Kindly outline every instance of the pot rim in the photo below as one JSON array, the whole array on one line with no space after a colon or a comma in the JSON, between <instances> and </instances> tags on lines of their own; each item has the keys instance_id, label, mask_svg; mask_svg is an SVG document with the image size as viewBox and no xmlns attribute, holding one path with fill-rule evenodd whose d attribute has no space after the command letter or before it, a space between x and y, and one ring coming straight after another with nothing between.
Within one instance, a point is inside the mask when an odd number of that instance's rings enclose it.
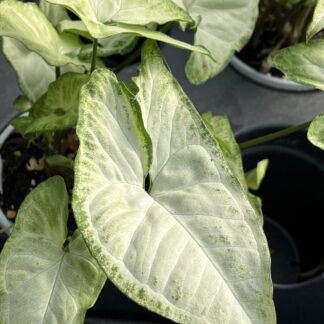
<instances>
[{"instance_id":1,"label":"pot rim","mask_svg":"<svg viewBox=\"0 0 324 324\"><path fill-rule=\"evenodd\" d=\"M4 214L1 208L0 209L0 226L4 228L8 228L5 233L9 236L12 230L12 225L13 223L9 220L7 218ZM9 124L0 133L0 147L2 147L2 146L7 139L14 130L13 126ZM3 167L1 154L0 157L0 190L1 194L3 191L2 182L3 184L2 175Z\"/></svg>"},{"instance_id":2,"label":"pot rim","mask_svg":"<svg viewBox=\"0 0 324 324\"><path fill-rule=\"evenodd\" d=\"M272 76L268 76L256 70L241 60L238 56L234 55L231 61L231 65L235 70L243 75L249 79L257 83L265 86L269 88L284 91L304 92L315 91L316 89L311 87L305 86L289 80L282 79L278 77Z\"/></svg>"}]
</instances>

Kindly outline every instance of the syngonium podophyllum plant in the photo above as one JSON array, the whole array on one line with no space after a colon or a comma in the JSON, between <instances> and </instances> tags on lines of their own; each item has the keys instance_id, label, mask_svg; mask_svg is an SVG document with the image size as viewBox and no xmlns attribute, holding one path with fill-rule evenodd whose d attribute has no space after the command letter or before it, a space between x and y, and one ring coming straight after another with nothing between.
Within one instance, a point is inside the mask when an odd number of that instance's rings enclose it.
<instances>
[{"instance_id":1,"label":"syngonium podophyllum plant","mask_svg":"<svg viewBox=\"0 0 324 324\"><path fill-rule=\"evenodd\" d=\"M63 178L58 175L49 178L30 193L20 207L13 230L0 255L0 323L81 323L84 319L86 310L94 304L105 281L110 280L125 294L141 305L176 322L185 323L275 323L270 274L270 256L262 228L263 222L259 199L248 192L248 185L255 188L263 175L266 163L261 163L255 172L244 175L240 152L226 117L207 114L200 116L167 67L156 41L161 41L193 52L185 68L190 81L201 84L222 70L235 50L239 50L252 32L257 12L257 1L225 1L149 0L51 0L37 4L5 0L0 3L0 30L4 54L15 69L23 95L15 101L15 108L28 114L13 120L14 127L29 140L42 135L48 142L51 156L47 157L48 167L55 165L74 169L73 212L77 227L72 234L68 225L70 199ZM142 46L139 74L127 82L120 81L111 69L105 68L101 57L132 52L140 36L148 39ZM76 160L56 154L52 142L65 130L75 128L80 143ZM195 45L189 45L162 33L175 21L182 29L191 28L195 30ZM71 20L69 12L73 13L79 20ZM94 44L82 42L80 36ZM160 30L157 25L168 24Z\"/></svg>"}]
</instances>

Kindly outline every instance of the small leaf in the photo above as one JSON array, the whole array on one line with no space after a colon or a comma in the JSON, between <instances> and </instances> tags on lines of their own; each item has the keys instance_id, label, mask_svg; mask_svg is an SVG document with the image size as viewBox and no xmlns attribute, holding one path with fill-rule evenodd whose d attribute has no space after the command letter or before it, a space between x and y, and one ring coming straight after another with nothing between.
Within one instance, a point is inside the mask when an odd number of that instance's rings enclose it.
<instances>
[{"instance_id":1,"label":"small leaf","mask_svg":"<svg viewBox=\"0 0 324 324\"><path fill-rule=\"evenodd\" d=\"M46 158L46 162L50 168L64 168L73 170L74 166L74 162L73 160L62 155L56 154L54 155L49 156Z\"/></svg>"},{"instance_id":2,"label":"small leaf","mask_svg":"<svg viewBox=\"0 0 324 324\"><path fill-rule=\"evenodd\" d=\"M324 28L324 0L318 0L314 13L313 18L307 30L306 36L306 40L307 42L319 32Z\"/></svg>"},{"instance_id":3,"label":"small leaf","mask_svg":"<svg viewBox=\"0 0 324 324\"><path fill-rule=\"evenodd\" d=\"M312 122L308 130L307 136L309 141L314 145L320 148L320 149L324 150L324 114L320 114L322 115L317 116Z\"/></svg>"},{"instance_id":4,"label":"small leaf","mask_svg":"<svg viewBox=\"0 0 324 324\"><path fill-rule=\"evenodd\" d=\"M269 159L265 159L258 162L256 168L247 172L246 173L245 175L248 188L254 190L254 191L258 190L266 174L267 169L269 164Z\"/></svg>"},{"instance_id":5,"label":"small leaf","mask_svg":"<svg viewBox=\"0 0 324 324\"><path fill-rule=\"evenodd\" d=\"M77 130L80 146L75 164L75 183L73 206L80 229L91 251L108 276L121 291L140 304L179 323L271 323L275 321L270 276L270 259L265 237L262 231L262 219L255 213L239 183L229 172L220 149L206 128L199 115L167 68L154 42L146 42L143 47L140 75L134 80L139 90L136 97L141 107L143 121L132 122L132 110L137 111L137 103L132 100L133 110L123 103L126 99L133 96L133 91L123 93L117 88L115 76L107 70L96 70L81 91L80 113ZM147 137L143 124L152 139L145 144L144 154L148 157L153 153L151 164L145 164L139 143L146 143L138 139ZM149 172L150 186L145 186L143 179L147 180L144 165L151 165Z\"/></svg>"},{"instance_id":6,"label":"small leaf","mask_svg":"<svg viewBox=\"0 0 324 324\"><path fill-rule=\"evenodd\" d=\"M30 100L25 96L18 96L13 103L13 105L16 110L20 112L25 112L29 110L32 106L32 104Z\"/></svg>"},{"instance_id":7,"label":"small leaf","mask_svg":"<svg viewBox=\"0 0 324 324\"><path fill-rule=\"evenodd\" d=\"M11 0L5 0L0 3L0 36L7 36L15 39L20 42L31 51L35 52L41 56L48 64L56 66L63 66L67 64L71 64L80 65L86 67L90 66L89 62L81 61L77 56L81 44L76 36L67 34L59 34L51 24L37 5L33 3L23 3L19 1Z\"/></svg>"},{"instance_id":8,"label":"small leaf","mask_svg":"<svg viewBox=\"0 0 324 324\"><path fill-rule=\"evenodd\" d=\"M278 69L286 75L288 79L309 86L324 90L324 76L322 72L324 68L324 39L312 40L307 43L309 44L299 44L285 48L274 53L270 56L269 63L272 66Z\"/></svg>"},{"instance_id":9,"label":"small leaf","mask_svg":"<svg viewBox=\"0 0 324 324\"><path fill-rule=\"evenodd\" d=\"M83 322L86 310L92 306L96 300L106 278L97 263L90 254L80 234L76 231L68 247L63 248L67 236L68 196L64 182L61 177L54 177L42 183L29 194L20 208L12 234L6 243L0 257L0 320L1 324L24 323L31 323L35 324L50 323L70 324Z\"/></svg>"},{"instance_id":10,"label":"small leaf","mask_svg":"<svg viewBox=\"0 0 324 324\"><path fill-rule=\"evenodd\" d=\"M206 49L200 46L193 46L183 42L174 39L160 32L149 29L146 26L151 23L163 24L172 21L186 22L192 24L193 22L190 16L183 10L177 6L170 0L158 0L154 1L146 0L124 0L121 8L119 0L104 1L96 0L48 0L50 3L62 5L75 13L82 20L91 36L97 39L101 39L124 33L128 35L149 38L168 43L177 47L193 51L196 51L206 55L211 55ZM78 28L75 23L73 29ZM80 28L83 29L82 25L78 24Z\"/></svg>"},{"instance_id":11,"label":"small leaf","mask_svg":"<svg viewBox=\"0 0 324 324\"><path fill-rule=\"evenodd\" d=\"M202 55L197 52L192 53L186 67L186 74L191 83L198 84L202 84L219 73L226 67L234 53L242 49L252 34L258 13L259 0L243 0L239 1L223 0L174 0L174 2L188 12L195 20L197 24L197 29L195 35L194 44L203 46L211 53L212 58Z\"/></svg>"},{"instance_id":12,"label":"small leaf","mask_svg":"<svg viewBox=\"0 0 324 324\"><path fill-rule=\"evenodd\" d=\"M49 85L48 92L39 99L29 111L29 115L27 116L19 117L12 121L12 125L25 136L36 136L45 132L62 130L75 127L78 116L78 109L79 95L82 85L86 83L88 79L88 75L69 72L63 75L58 79Z\"/></svg>"}]
</instances>

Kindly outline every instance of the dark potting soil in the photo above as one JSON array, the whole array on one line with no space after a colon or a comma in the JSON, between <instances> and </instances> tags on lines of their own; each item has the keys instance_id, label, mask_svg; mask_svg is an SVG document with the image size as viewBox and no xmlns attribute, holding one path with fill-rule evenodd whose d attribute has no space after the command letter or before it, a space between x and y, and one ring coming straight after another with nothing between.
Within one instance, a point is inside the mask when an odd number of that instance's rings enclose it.
<instances>
[{"instance_id":1,"label":"dark potting soil","mask_svg":"<svg viewBox=\"0 0 324 324\"><path fill-rule=\"evenodd\" d=\"M75 133L71 131L61 133L59 137L55 138L51 149L48 144L48 141L41 137L34 140L28 140L24 138L19 134L15 132L10 135L1 148L0 152L3 162L3 168L2 172L3 182L3 194L0 194L0 207L9 220L14 221L21 204L26 197L36 186L50 177L55 175L59 175L63 177L67 186L67 189L70 195L69 209L70 213L69 222L69 227L72 231L75 227L71 205L71 195L73 183L73 171L68 172L59 168L49 168L46 162L46 157L53 153L71 157L74 160L78 148L78 144Z\"/></svg>"},{"instance_id":2,"label":"dark potting soil","mask_svg":"<svg viewBox=\"0 0 324 324\"><path fill-rule=\"evenodd\" d=\"M298 43L305 42L307 28L313 15L314 5L309 5L305 0L293 5L287 1L286 3L273 0L260 2L259 14L254 32L250 40L244 48L238 55L240 59L255 69L264 73L283 78L283 74L279 71L269 66L268 61L270 54L278 50Z\"/></svg>"}]
</instances>

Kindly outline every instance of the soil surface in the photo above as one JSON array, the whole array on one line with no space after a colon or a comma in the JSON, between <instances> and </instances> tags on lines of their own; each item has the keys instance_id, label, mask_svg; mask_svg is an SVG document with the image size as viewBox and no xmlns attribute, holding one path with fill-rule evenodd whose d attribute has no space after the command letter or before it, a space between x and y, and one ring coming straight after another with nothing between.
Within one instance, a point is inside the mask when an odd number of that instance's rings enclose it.
<instances>
[{"instance_id":1,"label":"soil surface","mask_svg":"<svg viewBox=\"0 0 324 324\"><path fill-rule=\"evenodd\" d=\"M52 144L49 146L48 141L44 138L40 137L34 140L28 140L24 138L19 134L15 132L10 135L0 150L0 154L3 161L3 169L2 173L3 181L3 194L0 193L0 207L9 220L14 221L20 206L25 198L36 186L50 177L55 175L59 175L63 177L67 186L68 191L71 195L73 184L73 171L55 167L49 167L46 162L46 157L52 154L59 154L74 159L78 148L78 142L73 131L68 131L60 134L57 138L53 138ZM72 216L71 199L70 200L70 216ZM74 227L74 221L72 220L72 227Z\"/></svg>"}]
</instances>

